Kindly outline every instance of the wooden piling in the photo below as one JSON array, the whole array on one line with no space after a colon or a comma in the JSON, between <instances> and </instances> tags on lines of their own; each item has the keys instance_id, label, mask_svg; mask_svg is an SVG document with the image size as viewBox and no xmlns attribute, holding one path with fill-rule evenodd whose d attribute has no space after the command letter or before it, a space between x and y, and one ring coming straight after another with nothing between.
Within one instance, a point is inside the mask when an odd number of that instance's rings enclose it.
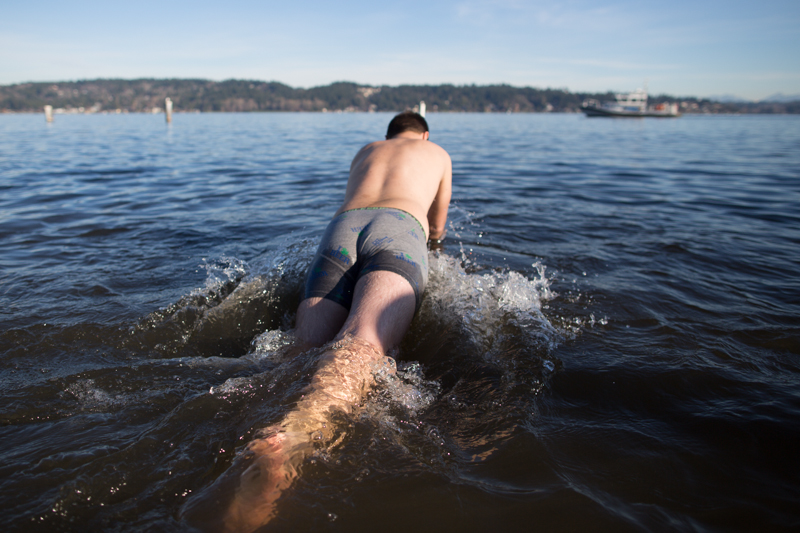
<instances>
[{"instance_id":1,"label":"wooden piling","mask_svg":"<svg viewBox=\"0 0 800 533\"><path fill-rule=\"evenodd\" d=\"M53 122L53 109L52 105L45 105L44 108L44 112L46 120L46 122L51 123Z\"/></svg>"},{"instance_id":2,"label":"wooden piling","mask_svg":"<svg viewBox=\"0 0 800 533\"><path fill-rule=\"evenodd\" d=\"M424 101L420 101L419 108L419 115L423 117L424 118L426 114L426 105Z\"/></svg>"},{"instance_id":3,"label":"wooden piling","mask_svg":"<svg viewBox=\"0 0 800 533\"><path fill-rule=\"evenodd\" d=\"M165 100L165 104L166 120L167 123L171 123L172 119L172 112L173 104L170 98L168 96Z\"/></svg>"}]
</instances>

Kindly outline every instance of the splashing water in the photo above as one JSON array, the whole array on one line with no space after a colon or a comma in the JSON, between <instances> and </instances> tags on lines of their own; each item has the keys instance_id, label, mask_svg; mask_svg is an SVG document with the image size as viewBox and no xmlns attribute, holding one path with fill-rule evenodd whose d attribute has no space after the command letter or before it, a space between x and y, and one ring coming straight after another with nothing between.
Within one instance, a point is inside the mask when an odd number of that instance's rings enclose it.
<instances>
[{"instance_id":1,"label":"splashing water","mask_svg":"<svg viewBox=\"0 0 800 533\"><path fill-rule=\"evenodd\" d=\"M555 294L550 289L550 281L545 275L545 267L538 262L533 265L538 275L531 280L515 271L493 271L481 274L468 272L464 265L472 266L465 259L461 260L440 253L430 255L430 282L422 313L426 316L434 316L457 328L473 342L487 350L505 327L512 325L525 332L527 337L549 350L553 350L563 336L550 322L542 311L542 302L554 298Z\"/></svg>"},{"instance_id":2,"label":"splashing water","mask_svg":"<svg viewBox=\"0 0 800 533\"><path fill-rule=\"evenodd\" d=\"M355 484L382 472L395 475L373 457L350 464L346 458L373 448L393 453L435 475L471 484L460 472L464 466L490 457L497 443L503 442L535 407L531 404L560 364L550 354L566 334L542 312L543 303L556 298L544 265L536 262L526 274L502 268L488 269L462 251L456 256L434 251L429 256L430 279L421 308L400 348L393 353L397 366L375 369L376 385L356 410L335 417L336 423L312 442L315 450L306 466L311 484L315 464L336 471ZM315 370L318 350L297 354L292 326L306 270L318 243L313 239L281 245L248 262L233 257L206 261L207 281L174 304L149 316L138 327L139 337L149 331L160 336L156 351L168 356L195 352L214 366L220 355L238 355L239 366L225 369L225 379L211 386L197 404L235 416L249 427L239 445L247 443L258 430L276 423L299 401ZM440 345L438 338L454 339L450 344ZM322 496L319 488L314 488L315 498ZM480 436L476 442L466 435ZM482 378L468 377L477 372Z\"/></svg>"},{"instance_id":3,"label":"splashing water","mask_svg":"<svg viewBox=\"0 0 800 533\"><path fill-rule=\"evenodd\" d=\"M499 360L498 356L508 349L508 339L513 337L516 343L522 342L535 353L532 358L550 353L563 338L563 332L551 324L542 311L542 303L555 298L545 266L540 263L533 264L534 274L529 277L518 272L498 269L487 271L462 254L460 258L438 252L430 254L430 280L420 312L408 336L414 339L421 330L436 324L459 333L484 360ZM269 295L273 314L282 314L281 328L267 330L254 336L243 358L253 363L278 362L296 341L290 326L293 320L293 308L284 304L293 298L276 298L278 294L290 294L298 301L304 274L318 243L314 240L306 240L277 248L249 264L233 258L207 263L209 275L204 287L193 291L192 295L211 295L205 301L220 302L207 310L194 326L189 336L206 327L210 317L217 317L223 322L241 319L242 309L264 295ZM382 402L413 416L429 407L441 392L441 384L424 378L426 366L415 360L413 348L393 355L399 356L398 372L390 376L378 376L382 391L371 399L374 406ZM542 357L536 367L552 373L558 364ZM226 386L247 388L246 378ZM232 282L237 285L225 293Z\"/></svg>"}]
</instances>

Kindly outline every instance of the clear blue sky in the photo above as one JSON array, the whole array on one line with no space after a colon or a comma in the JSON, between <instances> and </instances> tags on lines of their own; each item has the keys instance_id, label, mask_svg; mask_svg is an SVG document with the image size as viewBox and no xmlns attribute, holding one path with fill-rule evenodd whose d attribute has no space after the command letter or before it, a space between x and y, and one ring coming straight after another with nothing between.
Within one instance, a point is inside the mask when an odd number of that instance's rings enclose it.
<instances>
[{"instance_id":1,"label":"clear blue sky","mask_svg":"<svg viewBox=\"0 0 800 533\"><path fill-rule=\"evenodd\" d=\"M90 1L0 0L0 84L103 78L171 77L221 79L238 78L279 81L295 87L309 87L344 80L368 85L506 83L517 86L556 87L577 91L633 90L647 81L651 93L691 96L734 95L758 100L778 92L800 95L800 0L725 1L675 0L669 2L556 0L444 0L394 2L351 0L330 1L264 0L129 2Z\"/></svg>"}]
</instances>

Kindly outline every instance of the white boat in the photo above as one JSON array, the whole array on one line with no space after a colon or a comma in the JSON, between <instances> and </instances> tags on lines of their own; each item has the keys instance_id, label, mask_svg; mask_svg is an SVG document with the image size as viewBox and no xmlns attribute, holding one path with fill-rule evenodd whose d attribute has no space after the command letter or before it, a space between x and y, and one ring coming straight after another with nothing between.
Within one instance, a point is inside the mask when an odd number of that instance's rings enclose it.
<instances>
[{"instance_id":1,"label":"white boat","mask_svg":"<svg viewBox=\"0 0 800 533\"><path fill-rule=\"evenodd\" d=\"M606 102L602 103L592 99L584 101L580 109L589 117L655 117L668 118L680 116L677 103L670 104L662 103L648 108L647 103L648 96L646 90L638 89L634 92L615 94L615 102Z\"/></svg>"}]
</instances>

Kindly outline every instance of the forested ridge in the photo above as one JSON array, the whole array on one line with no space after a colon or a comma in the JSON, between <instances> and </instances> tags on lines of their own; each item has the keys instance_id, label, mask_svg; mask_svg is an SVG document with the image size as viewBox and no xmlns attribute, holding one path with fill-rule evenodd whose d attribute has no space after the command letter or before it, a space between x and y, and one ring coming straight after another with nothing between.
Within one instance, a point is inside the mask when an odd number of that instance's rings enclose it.
<instances>
[{"instance_id":1,"label":"forested ridge","mask_svg":"<svg viewBox=\"0 0 800 533\"><path fill-rule=\"evenodd\" d=\"M312 88L294 88L282 83L250 80L213 81L200 79L98 79L66 82L38 82L0 86L0 112L41 112L44 105L51 105L59 112L156 112L163 110L165 98L170 97L177 112L323 111L399 111L415 107L425 100L428 112L578 112L583 101L590 98L602 101L613 100L614 93L574 93L564 89L544 89L506 85L426 85L366 86L348 82L339 82ZM658 96L650 96L650 103L678 103L683 113L800 113L800 102L778 103L723 103L691 97Z\"/></svg>"}]
</instances>

